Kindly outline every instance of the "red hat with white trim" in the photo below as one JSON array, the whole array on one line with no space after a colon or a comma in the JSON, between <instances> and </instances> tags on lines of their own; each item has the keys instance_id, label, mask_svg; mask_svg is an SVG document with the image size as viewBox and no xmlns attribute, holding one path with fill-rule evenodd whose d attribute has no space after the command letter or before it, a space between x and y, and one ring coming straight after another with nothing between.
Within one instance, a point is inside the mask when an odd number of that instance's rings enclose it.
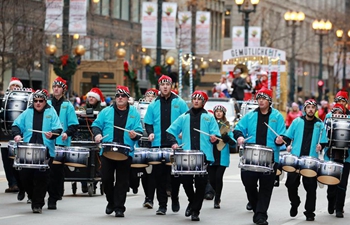
<instances>
[{"instance_id":1,"label":"red hat with white trim","mask_svg":"<svg viewBox=\"0 0 350 225\"><path fill-rule=\"evenodd\" d=\"M116 92L116 94L126 94L129 99L130 97L130 92L128 87L120 85L117 85Z\"/></svg>"},{"instance_id":2,"label":"red hat with white trim","mask_svg":"<svg viewBox=\"0 0 350 225\"><path fill-rule=\"evenodd\" d=\"M168 83L172 84L172 78L168 76L164 75L162 75L158 80L158 82L159 84L164 83Z\"/></svg>"},{"instance_id":3,"label":"red hat with white trim","mask_svg":"<svg viewBox=\"0 0 350 225\"><path fill-rule=\"evenodd\" d=\"M65 80L62 78L58 76L53 82L52 86L59 86L63 88L65 90L67 90L68 87L67 84L66 80Z\"/></svg>"},{"instance_id":4,"label":"red hat with white trim","mask_svg":"<svg viewBox=\"0 0 350 225\"><path fill-rule=\"evenodd\" d=\"M267 100L271 103L272 103L272 97L273 93L272 90L268 89L264 87L262 88L258 91L256 95L256 99L263 98Z\"/></svg>"},{"instance_id":5,"label":"red hat with white trim","mask_svg":"<svg viewBox=\"0 0 350 225\"><path fill-rule=\"evenodd\" d=\"M9 83L8 88L12 85L17 85L21 88L23 88L23 84L22 83L18 78L14 77L12 77Z\"/></svg>"},{"instance_id":6,"label":"red hat with white trim","mask_svg":"<svg viewBox=\"0 0 350 225\"><path fill-rule=\"evenodd\" d=\"M101 102L101 106L105 106L106 105L104 97L101 90L99 88L95 87L96 88L92 88L87 94L87 97L91 97L90 96L95 98L99 101Z\"/></svg>"}]
</instances>

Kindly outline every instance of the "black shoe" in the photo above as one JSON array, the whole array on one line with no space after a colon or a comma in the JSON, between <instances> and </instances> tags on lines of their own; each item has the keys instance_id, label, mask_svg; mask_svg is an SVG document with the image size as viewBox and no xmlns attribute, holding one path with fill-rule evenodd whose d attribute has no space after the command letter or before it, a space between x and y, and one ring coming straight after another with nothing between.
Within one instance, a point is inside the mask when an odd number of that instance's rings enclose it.
<instances>
[{"instance_id":1,"label":"black shoe","mask_svg":"<svg viewBox=\"0 0 350 225\"><path fill-rule=\"evenodd\" d=\"M23 191L19 191L18 195L17 196L18 201L22 201L25 197L25 192Z\"/></svg>"},{"instance_id":2,"label":"black shoe","mask_svg":"<svg viewBox=\"0 0 350 225\"><path fill-rule=\"evenodd\" d=\"M180 205L178 199L173 201L172 202L172 211L174 212L178 212L180 209Z\"/></svg>"},{"instance_id":3,"label":"black shoe","mask_svg":"<svg viewBox=\"0 0 350 225\"><path fill-rule=\"evenodd\" d=\"M329 201L328 204L328 212L329 214L333 214L335 210L335 206L334 202Z\"/></svg>"},{"instance_id":4,"label":"black shoe","mask_svg":"<svg viewBox=\"0 0 350 225\"><path fill-rule=\"evenodd\" d=\"M35 207L32 209L33 213L37 213L41 214L42 212L42 208L36 207Z\"/></svg>"},{"instance_id":5,"label":"black shoe","mask_svg":"<svg viewBox=\"0 0 350 225\"><path fill-rule=\"evenodd\" d=\"M209 193L205 194L205 195L204 199L209 200L213 200L214 199L214 195L210 193Z\"/></svg>"},{"instance_id":6,"label":"black shoe","mask_svg":"<svg viewBox=\"0 0 350 225\"><path fill-rule=\"evenodd\" d=\"M133 194L137 194L138 192L138 188L132 188L133 192Z\"/></svg>"},{"instance_id":7,"label":"black shoe","mask_svg":"<svg viewBox=\"0 0 350 225\"><path fill-rule=\"evenodd\" d=\"M220 209L220 203L214 203L214 208L216 209Z\"/></svg>"},{"instance_id":8,"label":"black shoe","mask_svg":"<svg viewBox=\"0 0 350 225\"><path fill-rule=\"evenodd\" d=\"M339 218L344 218L343 212L339 211L336 212L336 217Z\"/></svg>"},{"instance_id":9,"label":"black shoe","mask_svg":"<svg viewBox=\"0 0 350 225\"><path fill-rule=\"evenodd\" d=\"M249 212L250 211L253 209L251 204L250 203L249 201L246 206L246 208Z\"/></svg>"},{"instance_id":10,"label":"black shoe","mask_svg":"<svg viewBox=\"0 0 350 225\"><path fill-rule=\"evenodd\" d=\"M295 217L298 213L298 206L293 206L293 204L290 210L290 215L291 217Z\"/></svg>"},{"instance_id":11,"label":"black shoe","mask_svg":"<svg viewBox=\"0 0 350 225\"><path fill-rule=\"evenodd\" d=\"M196 213L192 213L191 217L191 221L200 221L199 215Z\"/></svg>"},{"instance_id":12,"label":"black shoe","mask_svg":"<svg viewBox=\"0 0 350 225\"><path fill-rule=\"evenodd\" d=\"M51 210L56 210L57 208L56 202L49 202L48 205L48 209Z\"/></svg>"},{"instance_id":13,"label":"black shoe","mask_svg":"<svg viewBox=\"0 0 350 225\"><path fill-rule=\"evenodd\" d=\"M124 217L124 213L121 211L116 211L115 213L115 217Z\"/></svg>"},{"instance_id":14,"label":"black shoe","mask_svg":"<svg viewBox=\"0 0 350 225\"><path fill-rule=\"evenodd\" d=\"M274 185L274 187L279 187L279 180L275 180Z\"/></svg>"},{"instance_id":15,"label":"black shoe","mask_svg":"<svg viewBox=\"0 0 350 225\"><path fill-rule=\"evenodd\" d=\"M87 193L88 191L88 187L86 186L82 186L82 191L83 193Z\"/></svg>"},{"instance_id":16,"label":"black shoe","mask_svg":"<svg viewBox=\"0 0 350 225\"><path fill-rule=\"evenodd\" d=\"M114 208L109 204L107 204L106 208L105 213L109 215L110 214L114 211Z\"/></svg>"},{"instance_id":17,"label":"black shoe","mask_svg":"<svg viewBox=\"0 0 350 225\"><path fill-rule=\"evenodd\" d=\"M258 219L255 223L258 225L268 225L268 224L267 220L266 220L262 218Z\"/></svg>"},{"instance_id":18,"label":"black shoe","mask_svg":"<svg viewBox=\"0 0 350 225\"><path fill-rule=\"evenodd\" d=\"M311 217L306 217L306 221L314 221L315 219L315 217L309 216Z\"/></svg>"},{"instance_id":19,"label":"black shoe","mask_svg":"<svg viewBox=\"0 0 350 225\"><path fill-rule=\"evenodd\" d=\"M28 198L27 203L27 204L31 204L32 203L31 199Z\"/></svg>"},{"instance_id":20,"label":"black shoe","mask_svg":"<svg viewBox=\"0 0 350 225\"><path fill-rule=\"evenodd\" d=\"M5 188L5 193L14 193L19 192L19 189L17 185L14 185L10 187L6 189Z\"/></svg>"},{"instance_id":21,"label":"black shoe","mask_svg":"<svg viewBox=\"0 0 350 225\"><path fill-rule=\"evenodd\" d=\"M146 198L144 204L143 202L143 207L150 209L154 208L153 207L153 202L151 200L147 199Z\"/></svg>"},{"instance_id":22,"label":"black shoe","mask_svg":"<svg viewBox=\"0 0 350 225\"><path fill-rule=\"evenodd\" d=\"M192 212L192 207L191 209L190 205L188 205L185 212L185 216L187 217L191 216Z\"/></svg>"},{"instance_id":23,"label":"black shoe","mask_svg":"<svg viewBox=\"0 0 350 225\"><path fill-rule=\"evenodd\" d=\"M167 209L163 207L158 207L160 208L156 211L156 215L166 215L166 213Z\"/></svg>"}]
</instances>

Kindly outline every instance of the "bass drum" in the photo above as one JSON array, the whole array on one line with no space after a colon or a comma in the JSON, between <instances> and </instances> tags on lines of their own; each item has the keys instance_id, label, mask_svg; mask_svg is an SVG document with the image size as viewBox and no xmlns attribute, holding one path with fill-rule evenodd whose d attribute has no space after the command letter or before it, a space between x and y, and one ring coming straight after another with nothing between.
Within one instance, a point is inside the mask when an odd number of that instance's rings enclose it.
<instances>
[{"instance_id":1,"label":"bass drum","mask_svg":"<svg viewBox=\"0 0 350 225\"><path fill-rule=\"evenodd\" d=\"M2 128L3 132L7 135L11 135L12 133L11 128L12 130L12 125L15 119L25 110L32 104L32 93L31 89L17 89L6 93L3 100L2 113L2 122L3 124Z\"/></svg>"}]
</instances>

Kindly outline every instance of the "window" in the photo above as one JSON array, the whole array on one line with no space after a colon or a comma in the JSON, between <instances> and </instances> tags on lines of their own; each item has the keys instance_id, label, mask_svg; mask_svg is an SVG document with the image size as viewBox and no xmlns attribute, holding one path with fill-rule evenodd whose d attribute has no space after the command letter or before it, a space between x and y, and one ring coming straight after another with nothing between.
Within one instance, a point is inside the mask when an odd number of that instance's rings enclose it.
<instances>
[{"instance_id":1,"label":"window","mask_svg":"<svg viewBox=\"0 0 350 225\"><path fill-rule=\"evenodd\" d=\"M130 20L130 15L129 11L130 7L129 8L130 4L129 0L122 0L121 11L121 19L124 20Z\"/></svg>"},{"instance_id":2,"label":"window","mask_svg":"<svg viewBox=\"0 0 350 225\"><path fill-rule=\"evenodd\" d=\"M112 0L112 11L111 9L112 13L111 14L112 18L117 18L118 20L121 16L120 17L121 11L120 13L121 9L120 11L121 0Z\"/></svg>"},{"instance_id":3,"label":"window","mask_svg":"<svg viewBox=\"0 0 350 225\"><path fill-rule=\"evenodd\" d=\"M231 36L231 11L232 7L228 7L230 8L226 8L225 13L224 21L225 25L224 30L224 37L226 38L230 38Z\"/></svg>"}]
</instances>

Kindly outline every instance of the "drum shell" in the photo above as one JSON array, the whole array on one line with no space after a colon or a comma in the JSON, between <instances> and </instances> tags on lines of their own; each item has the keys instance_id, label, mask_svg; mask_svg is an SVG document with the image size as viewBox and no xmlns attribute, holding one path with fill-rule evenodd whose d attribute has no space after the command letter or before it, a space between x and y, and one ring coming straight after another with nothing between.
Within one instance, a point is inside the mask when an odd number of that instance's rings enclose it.
<instances>
[{"instance_id":1,"label":"drum shell","mask_svg":"<svg viewBox=\"0 0 350 225\"><path fill-rule=\"evenodd\" d=\"M244 151L239 164L239 167L245 170L257 172L269 172L273 171L273 149L262 145L252 144L246 144L244 150Z\"/></svg>"},{"instance_id":2,"label":"drum shell","mask_svg":"<svg viewBox=\"0 0 350 225\"><path fill-rule=\"evenodd\" d=\"M162 148L162 151L163 159L166 164L167 165L171 166L173 161L174 161L174 156L173 152L174 152L172 148Z\"/></svg>"},{"instance_id":3,"label":"drum shell","mask_svg":"<svg viewBox=\"0 0 350 225\"><path fill-rule=\"evenodd\" d=\"M283 170L287 172L295 172L298 168L299 170L299 159L298 157L291 154L283 154L280 163L282 167Z\"/></svg>"},{"instance_id":4,"label":"drum shell","mask_svg":"<svg viewBox=\"0 0 350 225\"><path fill-rule=\"evenodd\" d=\"M163 155L162 154L162 150L159 148L150 148L147 153L147 163L151 165L161 164Z\"/></svg>"},{"instance_id":5,"label":"drum shell","mask_svg":"<svg viewBox=\"0 0 350 225\"><path fill-rule=\"evenodd\" d=\"M343 170L343 166L342 164L330 161L326 162L324 162L320 163L317 174L317 180L321 183L328 185L335 185L339 184L341 179Z\"/></svg>"},{"instance_id":6,"label":"drum shell","mask_svg":"<svg viewBox=\"0 0 350 225\"><path fill-rule=\"evenodd\" d=\"M8 143L8 157L12 159L16 158L15 157L15 152L17 147L17 143L13 140L10 140Z\"/></svg>"},{"instance_id":7,"label":"drum shell","mask_svg":"<svg viewBox=\"0 0 350 225\"><path fill-rule=\"evenodd\" d=\"M89 148L70 146L72 147L67 147L67 150L65 154L65 160L64 164L68 166L77 167L87 167L88 163L89 153Z\"/></svg>"},{"instance_id":8,"label":"drum shell","mask_svg":"<svg viewBox=\"0 0 350 225\"><path fill-rule=\"evenodd\" d=\"M17 164L29 164L42 165L46 164L47 153L47 149L44 145L40 144L26 143L19 143L16 150L16 155L15 160Z\"/></svg>"},{"instance_id":9,"label":"drum shell","mask_svg":"<svg viewBox=\"0 0 350 225\"><path fill-rule=\"evenodd\" d=\"M119 161L123 161L128 159L130 150L130 147L125 145L120 144L116 142L105 142L107 143L102 143L103 151L103 156L112 160Z\"/></svg>"},{"instance_id":10,"label":"drum shell","mask_svg":"<svg viewBox=\"0 0 350 225\"><path fill-rule=\"evenodd\" d=\"M300 174L306 177L316 177L319 166L320 161L316 158L308 156L304 156L300 158L298 162L298 166L300 171Z\"/></svg>"},{"instance_id":11,"label":"drum shell","mask_svg":"<svg viewBox=\"0 0 350 225\"><path fill-rule=\"evenodd\" d=\"M144 168L148 166L147 161L147 156L148 148L135 148L134 156L132 160L131 167L134 168Z\"/></svg>"},{"instance_id":12,"label":"drum shell","mask_svg":"<svg viewBox=\"0 0 350 225\"><path fill-rule=\"evenodd\" d=\"M347 118L331 118L327 120L326 124L328 131L327 135L331 142L331 146L333 146L339 148L349 148L350 146L350 120Z\"/></svg>"},{"instance_id":13,"label":"drum shell","mask_svg":"<svg viewBox=\"0 0 350 225\"><path fill-rule=\"evenodd\" d=\"M175 174L194 174L192 175L199 174L206 174L206 167L204 164L205 156L203 152L196 150L176 150L174 154L174 161L172 169L172 173Z\"/></svg>"},{"instance_id":14,"label":"drum shell","mask_svg":"<svg viewBox=\"0 0 350 225\"><path fill-rule=\"evenodd\" d=\"M56 146L55 149L55 156L53 160L53 164L60 164L64 163L64 162L66 155L67 148L65 147Z\"/></svg>"}]
</instances>

